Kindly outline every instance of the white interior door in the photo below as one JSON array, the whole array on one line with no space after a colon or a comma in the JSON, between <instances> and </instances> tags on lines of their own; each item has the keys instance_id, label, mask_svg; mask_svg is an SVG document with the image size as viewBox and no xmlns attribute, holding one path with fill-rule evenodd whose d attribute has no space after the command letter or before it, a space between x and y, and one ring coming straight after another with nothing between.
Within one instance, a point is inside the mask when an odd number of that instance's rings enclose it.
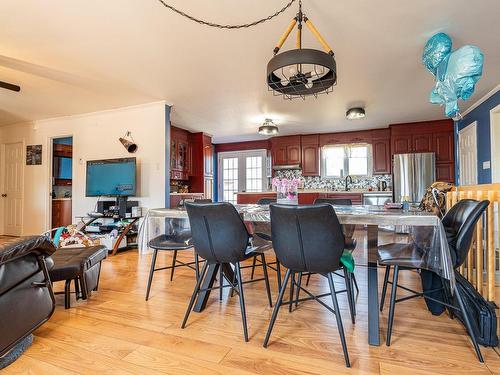
<instances>
[{"instance_id":1,"label":"white interior door","mask_svg":"<svg viewBox=\"0 0 500 375\"><path fill-rule=\"evenodd\" d=\"M23 152L24 148L22 143L5 144L4 184L4 188L0 198L3 200L4 212L4 231L6 235L20 236L22 232L23 194L23 169L24 163Z\"/></svg>"},{"instance_id":2,"label":"white interior door","mask_svg":"<svg viewBox=\"0 0 500 375\"><path fill-rule=\"evenodd\" d=\"M459 133L459 185L473 185L477 184L477 177L478 173L477 166L477 124L475 122L470 125L462 129Z\"/></svg>"}]
</instances>

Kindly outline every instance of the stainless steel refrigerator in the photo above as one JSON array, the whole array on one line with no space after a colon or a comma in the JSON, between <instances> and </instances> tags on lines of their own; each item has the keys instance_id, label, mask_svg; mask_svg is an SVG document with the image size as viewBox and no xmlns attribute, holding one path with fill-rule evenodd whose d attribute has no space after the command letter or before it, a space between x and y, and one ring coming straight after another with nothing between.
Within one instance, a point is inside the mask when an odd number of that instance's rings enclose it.
<instances>
[{"instance_id":1,"label":"stainless steel refrigerator","mask_svg":"<svg viewBox=\"0 0 500 375\"><path fill-rule=\"evenodd\" d=\"M435 153L413 153L411 154L395 154L393 168L393 186L394 202L402 202L404 196L409 196L409 204L419 204L424 195L426 190L435 180L436 167L435 164Z\"/></svg>"}]
</instances>

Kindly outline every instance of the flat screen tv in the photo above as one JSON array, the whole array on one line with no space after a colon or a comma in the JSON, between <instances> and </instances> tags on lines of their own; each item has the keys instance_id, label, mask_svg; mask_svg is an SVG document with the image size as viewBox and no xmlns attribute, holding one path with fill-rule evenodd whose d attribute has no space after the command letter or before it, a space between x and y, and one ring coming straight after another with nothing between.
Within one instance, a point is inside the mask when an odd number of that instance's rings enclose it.
<instances>
[{"instance_id":1,"label":"flat screen tv","mask_svg":"<svg viewBox=\"0 0 500 375\"><path fill-rule=\"evenodd\" d=\"M86 180L86 197L107 196L119 197L130 196L136 195L136 158L121 158L117 159L111 159L87 161Z\"/></svg>"}]
</instances>

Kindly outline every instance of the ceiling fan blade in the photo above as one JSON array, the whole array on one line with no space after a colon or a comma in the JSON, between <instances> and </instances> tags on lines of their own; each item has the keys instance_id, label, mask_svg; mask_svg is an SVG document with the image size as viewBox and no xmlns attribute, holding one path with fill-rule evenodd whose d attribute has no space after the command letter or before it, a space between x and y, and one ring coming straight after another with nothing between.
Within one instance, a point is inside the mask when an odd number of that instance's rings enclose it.
<instances>
[{"instance_id":1,"label":"ceiling fan blade","mask_svg":"<svg viewBox=\"0 0 500 375\"><path fill-rule=\"evenodd\" d=\"M18 92L21 90L20 86L12 84L6 82L0 81L0 88L2 88L13 91Z\"/></svg>"}]
</instances>

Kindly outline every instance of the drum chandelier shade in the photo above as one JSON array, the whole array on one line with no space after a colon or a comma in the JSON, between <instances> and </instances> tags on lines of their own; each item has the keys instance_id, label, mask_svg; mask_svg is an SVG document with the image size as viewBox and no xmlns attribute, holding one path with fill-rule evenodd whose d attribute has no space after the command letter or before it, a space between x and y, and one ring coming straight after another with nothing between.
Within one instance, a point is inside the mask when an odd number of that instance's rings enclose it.
<instances>
[{"instance_id":1,"label":"drum chandelier shade","mask_svg":"<svg viewBox=\"0 0 500 375\"><path fill-rule=\"evenodd\" d=\"M333 51L317 30L310 20L302 13L301 4L299 0L299 11L296 16L290 23L275 47L273 51L275 56L268 62L267 69L267 82L269 89L275 95L283 95L284 99L304 98L307 96L313 96L317 97L318 94L328 93L333 91L333 87L337 81L337 75L336 64ZM316 38L326 52L314 49L302 49L302 24L305 23L309 30ZM296 49L290 50L279 54L278 52L296 25L297 26Z\"/></svg>"}]
</instances>

